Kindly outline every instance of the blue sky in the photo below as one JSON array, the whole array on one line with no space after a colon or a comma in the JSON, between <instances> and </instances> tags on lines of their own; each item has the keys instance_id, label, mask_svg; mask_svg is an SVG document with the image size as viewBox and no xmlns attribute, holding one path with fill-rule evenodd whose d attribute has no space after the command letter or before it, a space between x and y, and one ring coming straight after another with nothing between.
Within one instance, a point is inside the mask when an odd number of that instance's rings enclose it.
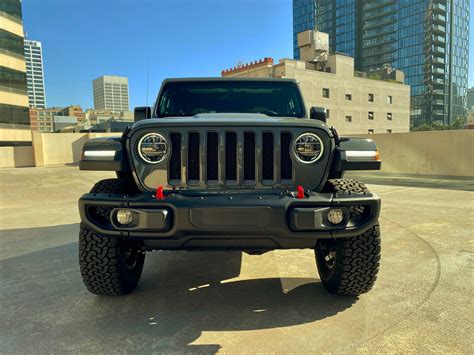
<instances>
[{"instance_id":1,"label":"blue sky","mask_svg":"<svg viewBox=\"0 0 474 355\"><path fill-rule=\"evenodd\" d=\"M147 59L150 55L149 78L149 105L153 103L162 80L167 77L200 76L220 76L221 70L235 65L240 61L245 62L271 56L275 58L292 57L292 6L290 0L249 0L239 1L217 0L171 0L167 1L139 0L23 0L23 23L29 39L41 41L43 45L47 106L62 106L79 103L83 108L93 107L92 80L104 74L127 76L129 80L131 107L146 105Z\"/></svg>"},{"instance_id":2,"label":"blue sky","mask_svg":"<svg viewBox=\"0 0 474 355\"><path fill-rule=\"evenodd\" d=\"M23 0L23 23L29 39L41 41L43 45L47 102L48 106L65 106L78 103L85 109L93 106L92 93L92 80L101 75L120 75L129 77L131 107L146 105L147 60L149 54L149 86L148 105L152 104L163 79L167 77L200 76L220 76L221 70L235 65L239 62L248 62L267 57L279 58L292 58L292 0L38 0ZM474 87L474 37L470 27L470 59L469 86ZM471 24L473 24L473 12L471 8Z\"/></svg>"}]
</instances>

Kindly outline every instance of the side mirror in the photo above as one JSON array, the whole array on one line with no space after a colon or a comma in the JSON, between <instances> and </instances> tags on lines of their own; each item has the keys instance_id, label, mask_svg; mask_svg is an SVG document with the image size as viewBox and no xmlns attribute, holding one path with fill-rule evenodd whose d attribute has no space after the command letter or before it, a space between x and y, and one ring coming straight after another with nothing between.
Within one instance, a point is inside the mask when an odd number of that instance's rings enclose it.
<instances>
[{"instance_id":1,"label":"side mirror","mask_svg":"<svg viewBox=\"0 0 474 355\"><path fill-rule=\"evenodd\" d=\"M151 107L135 107L134 112L134 121L136 122L145 119L151 118Z\"/></svg>"},{"instance_id":2,"label":"side mirror","mask_svg":"<svg viewBox=\"0 0 474 355\"><path fill-rule=\"evenodd\" d=\"M319 120L325 123L326 123L326 109L323 107L311 107L310 112L310 118L313 119Z\"/></svg>"}]
</instances>

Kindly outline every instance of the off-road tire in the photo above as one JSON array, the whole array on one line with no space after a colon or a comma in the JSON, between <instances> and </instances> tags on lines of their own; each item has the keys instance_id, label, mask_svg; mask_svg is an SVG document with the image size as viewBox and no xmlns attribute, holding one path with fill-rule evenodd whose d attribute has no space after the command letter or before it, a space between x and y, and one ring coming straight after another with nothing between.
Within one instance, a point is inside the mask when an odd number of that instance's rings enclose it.
<instances>
[{"instance_id":1,"label":"off-road tire","mask_svg":"<svg viewBox=\"0 0 474 355\"><path fill-rule=\"evenodd\" d=\"M380 234L379 225L377 223L366 232L354 237L348 238L324 239L318 240L315 252L319 275L323 284L330 293L341 295L356 296L369 291L373 286L376 280L379 268L380 256ZM352 179L335 179L328 181L325 187L325 192L333 192L351 194L368 194L369 192L364 184ZM350 213L362 213L363 209L357 208L353 208ZM327 257L334 256L334 259Z\"/></svg>"},{"instance_id":2,"label":"off-road tire","mask_svg":"<svg viewBox=\"0 0 474 355\"><path fill-rule=\"evenodd\" d=\"M80 268L84 284L90 292L99 295L120 295L129 293L135 289L140 279L143 268L145 253L140 250L138 245L122 239L98 234L81 222L79 238L79 260ZM129 180L121 179L108 179L97 182L90 193L128 193L133 192L136 188Z\"/></svg>"},{"instance_id":3,"label":"off-road tire","mask_svg":"<svg viewBox=\"0 0 474 355\"><path fill-rule=\"evenodd\" d=\"M90 192L93 193L135 193L139 192L134 181L128 178L117 178L113 179L106 179L98 181L91 190Z\"/></svg>"},{"instance_id":4,"label":"off-road tire","mask_svg":"<svg viewBox=\"0 0 474 355\"><path fill-rule=\"evenodd\" d=\"M343 178L339 179L331 179L327 181L325 185L324 190L328 192L332 192L350 194L369 194L369 191L365 185L365 184L354 179L346 179Z\"/></svg>"},{"instance_id":5,"label":"off-road tire","mask_svg":"<svg viewBox=\"0 0 474 355\"><path fill-rule=\"evenodd\" d=\"M90 191L92 193L120 193L127 194L138 193L139 191L135 183L132 179L126 178L118 178L114 179L106 179L98 181ZM101 206L96 209L96 213L101 216L106 220L108 220L110 215L111 207L103 207Z\"/></svg>"},{"instance_id":6,"label":"off-road tire","mask_svg":"<svg viewBox=\"0 0 474 355\"><path fill-rule=\"evenodd\" d=\"M352 194L369 194L369 190L367 188L364 183L358 181L353 179L346 179L343 178L339 179L331 179L327 181L324 187L323 192L339 193ZM361 216L363 212L363 207L354 206L349 208L352 218L356 218Z\"/></svg>"}]
</instances>

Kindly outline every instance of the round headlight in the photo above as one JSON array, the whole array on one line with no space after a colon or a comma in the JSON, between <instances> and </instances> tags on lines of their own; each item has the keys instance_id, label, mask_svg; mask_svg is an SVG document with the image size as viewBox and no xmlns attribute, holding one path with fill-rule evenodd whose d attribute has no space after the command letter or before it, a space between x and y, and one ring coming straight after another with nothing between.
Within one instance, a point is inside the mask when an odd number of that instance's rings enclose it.
<instances>
[{"instance_id":1,"label":"round headlight","mask_svg":"<svg viewBox=\"0 0 474 355\"><path fill-rule=\"evenodd\" d=\"M314 163L322 156L324 147L322 142L320 138L316 134L312 133L303 133L296 139L294 145L294 149L295 155L298 160L303 163Z\"/></svg>"},{"instance_id":2,"label":"round headlight","mask_svg":"<svg viewBox=\"0 0 474 355\"><path fill-rule=\"evenodd\" d=\"M168 145L166 139L161 135L157 133L150 133L145 135L139 140L138 147L138 152L141 158L148 163L152 164L156 164L164 160L167 154L168 150Z\"/></svg>"}]
</instances>

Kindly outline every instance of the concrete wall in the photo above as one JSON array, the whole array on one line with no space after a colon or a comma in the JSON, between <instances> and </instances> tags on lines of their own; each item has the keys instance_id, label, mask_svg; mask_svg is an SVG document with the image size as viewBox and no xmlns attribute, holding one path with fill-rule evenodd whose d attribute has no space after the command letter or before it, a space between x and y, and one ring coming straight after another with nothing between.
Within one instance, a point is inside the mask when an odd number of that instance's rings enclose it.
<instances>
[{"instance_id":1,"label":"concrete wall","mask_svg":"<svg viewBox=\"0 0 474 355\"><path fill-rule=\"evenodd\" d=\"M4 141L15 142L20 142L18 141L26 142L30 142L32 139L32 132L28 129L15 129L1 128L0 131L0 142L6 142Z\"/></svg>"},{"instance_id":2,"label":"concrete wall","mask_svg":"<svg viewBox=\"0 0 474 355\"><path fill-rule=\"evenodd\" d=\"M23 167L34 166L33 146L0 146L0 168L13 167ZM31 131L26 129L0 129L0 142L31 142L32 138Z\"/></svg>"},{"instance_id":3,"label":"concrete wall","mask_svg":"<svg viewBox=\"0 0 474 355\"><path fill-rule=\"evenodd\" d=\"M380 152L382 161L382 173L418 174L423 175L457 176L474 177L474 130L463 130L461 131L435 131L366 135L356 135L359 137L364 137L372 139L376 142Z\"/></svg>"},{"instance_id":4,"label":"concrete wall","mask_svg":"<svg viewBox=\"0 0 474 355\"><path fill-rule=\"evenodd\" d=\"M79 162L81 151L84 144L88 139L93 138L107 136L121 136L121 133L46 133L34 132L24 129L2 129L0 131L0 142L32 142L30 146L0 146L0 168L15 167L28 167L37 166L60 165Z\"/></svg>"},{"instance_id":5,"label":"concrete wall","mask_svg":"<svg viewBox=\"0 0 474 355\"><path fill-rule=\"evenodd\" d=\"M8 146L6 147L0 147L0 168L8 168L25 167L29 167L34 166L34 154L32 146Z\"/></svg>"},{"instance_id":6,"label":"concrete wall","mask_svg":"<svg viewBox=\"0 0 474 355\"><path fill-rule=\"evenodd\" d=\"M35 165L38 166L59 165L79 162L82 148L85 142L91 138L107 136L120 136L120 133L46 133L41 133L33 132L33 139L34 155Z\"/></svg>"}]
</instances>

